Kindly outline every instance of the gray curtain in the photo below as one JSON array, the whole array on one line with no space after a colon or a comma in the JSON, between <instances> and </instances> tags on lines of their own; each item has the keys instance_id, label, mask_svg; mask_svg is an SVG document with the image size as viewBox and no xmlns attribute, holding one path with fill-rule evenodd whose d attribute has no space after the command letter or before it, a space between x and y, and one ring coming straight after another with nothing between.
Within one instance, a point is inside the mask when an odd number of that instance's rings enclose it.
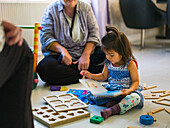
<instances>
[{"instance_id":1,"label":"gray curtain","mask_svg":"<svg viewBox=\"0 0 170 128\"><path fill-rule=\"evenodd\" d=\"M95 17L96 17L98 25L99 25L99 29L100 37L101 39L105 34L106 33L105 28L107 24L110 24L109 9L109 5L108 0L91 0L92 9L93 9Z\"/></svg>"}]
</instances>

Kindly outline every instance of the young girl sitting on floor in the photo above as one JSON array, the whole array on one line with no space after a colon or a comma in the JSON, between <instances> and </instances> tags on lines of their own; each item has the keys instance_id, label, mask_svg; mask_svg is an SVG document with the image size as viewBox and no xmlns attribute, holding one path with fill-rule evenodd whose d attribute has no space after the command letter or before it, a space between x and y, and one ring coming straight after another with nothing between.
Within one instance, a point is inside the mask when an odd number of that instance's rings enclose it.
<instances>
[{"instance_id":1,"label":"young girl sitting on floor","mask_svg":"<svg viewBox=\"0 0 170 128\"><path fill-rule=\"evenodd\" d=\"M103 70L102 73L97 74L93 74L87 71L81 71L80 74L85 76L90 79L99 80L106 80L108 77L108 84L104 85L104 86L107 90L112 91L121 90L123 94L114 98L110 97L102 97L93 96L90 91L88 95L88 99L98 105L106 105L107 108L102 110L101 113L102 117L105 119L112 115L119 114L123 114L130 109L135 107L138 108L142 108L143 106L143 97L141 93L142 88L139 84L138 67L137 63L132 53L131 47L129 42L125 34L120 32L114 27L106 27L107 34L102 38L102 50L105 52L106 56L106 62Z\"/></svg>"}]
</instances>

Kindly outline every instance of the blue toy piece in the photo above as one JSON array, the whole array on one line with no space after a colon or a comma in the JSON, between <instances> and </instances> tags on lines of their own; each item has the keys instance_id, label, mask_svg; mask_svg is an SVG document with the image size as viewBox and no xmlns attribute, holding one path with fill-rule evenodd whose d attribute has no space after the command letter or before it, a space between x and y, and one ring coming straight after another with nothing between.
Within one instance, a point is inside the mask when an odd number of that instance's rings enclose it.
<instances>
[{"instance_id":1,"label":"blue toy piece","mask_svg":"<svg viewBox=\"0 0 170 128\"><path fill-rule=\"evenodd\" d=\"M77 97L85 103L87 103L88 102L87 97L86 93L87 95L87 90L81 90L75 89L71 89L66 93L71 93Z\"/></svg>"},{"instance_id":2,"label":"blue toy piece","mask_svg":"<svg viewBox=\"0 0 170 128\"><path fill-rule=\"evenodd\" d=\"M90 118L90 123L97 123L97 124L101 123L104 119L103 117L98 116L94 115L94 116Z\"/></svg>"},{"instance_id":3,"label":"blue toy piece","mask_svg":"<svg viewBox=\"0 0 170 128\"><path fill-rule=\"evenodd\" d=\"M154 118L152 116L148 115L144 115L140 116L140 123L145 125L149 125L153 124L154 120Z\"/></svg>"}]
</instances>

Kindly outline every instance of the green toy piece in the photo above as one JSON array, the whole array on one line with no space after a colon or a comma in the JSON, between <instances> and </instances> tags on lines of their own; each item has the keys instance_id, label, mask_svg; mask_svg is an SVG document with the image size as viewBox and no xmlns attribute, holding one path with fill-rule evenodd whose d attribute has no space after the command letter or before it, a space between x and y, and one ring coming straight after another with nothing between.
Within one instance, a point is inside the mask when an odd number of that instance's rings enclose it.
<instances>
[{"instance_id":1,"label":"green toy piece","mask_svg":"<svg viewBox=\"0 0 170 128\"><path fill-rule=\"evenodd\" d=\"M103 117L98 116L94 115L94 116L90 118L90 123L97 123L97 124L101 123L104 119Z\"/></svg>"}]
</instances>

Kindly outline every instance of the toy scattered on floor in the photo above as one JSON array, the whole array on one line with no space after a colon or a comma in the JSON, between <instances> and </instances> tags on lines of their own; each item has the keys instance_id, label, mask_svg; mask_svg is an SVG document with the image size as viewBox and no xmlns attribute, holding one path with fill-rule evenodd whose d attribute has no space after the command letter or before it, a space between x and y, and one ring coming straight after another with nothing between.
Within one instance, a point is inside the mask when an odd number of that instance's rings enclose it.
<instances>
[{"instance_id":1,"label":"toy scattered on floor","mask_svg":"<svg viewBox=\"0 0 170 128\"><path fill-rule=\"evenodd\" d=\"M90 123L94 123L98 124L102 122L104 119L105 118L95 115L94 116L90 118Z\"/></svg>"},{"instance_id":2,"label":"toy scattered on floor","mask_svg":"<svg viewBox=\"0 0 170 128\"><path fill-rule=\"evenodd\" d=\"M51 91L67 91L69 89L67 87L61 86L62 87L58 86L52 85L50 87Z\"/></svg>"},{"instance_id":3,"label":"toy scattered on floor","mask_svg":"<svg viewBox=\"0 0 170 128\"><path fill-rule=\"evenodd\" d=\"M61 94L59 95L50 95L42 98L54 109L54 110L59 112L62 111L66 111L75 109L86 108L89 106L83 102L75 96L72 94Z\"/></svg>"},{"instance_id":4,"label":"toy scattered on floor","mask_svg":"<svg viewBox=\"0 0 170 128\"><path fill-rule=\"evenodd\" d=\"M142 89L147 90L158 87L154 85L155 86L151 86L147 87L146 86Z\"/></svg>"},{"instance_id":5,"label":"toy scattered on floor","mask_svg":"<svg viewBox=\"0 0 170 128\"><path fill-rule=\"evenodd\" d=\"M164 110L170 114L170 109L166 109Z\"/></svg>"},{"instance_id":6,"label":"toy scattered on floor","mask_svg":"<svg viewBox=\"0 0 170 128\"><path fill-rule=\"evenodd\" d=\"M165 109L166 108L159 108L157 109L147 113L149 115L153 117L155 122L156 121L157 121L154 115L153 114L157 113Z\"/></svg>"},{"instance_id":7,"label":"toy scattered on floor","mask_svg":"<svg viewBox=\"0 0 170 128\"><path fill-rule=\"evenodd\" d=\"M152 102L163 105L170 106L170 103L162 102L160 101L170 101L170 99L166 98L160 98L156 100L153 100Z\"/></svg>"},{"instance_id":8,"label":"toy scattered on floor","mask_svg":"<svg viewBox=\"0 0 170 128\"><path fill-rule=\"evenodd\" d=\"M153 124L154 120L152 116L148 115L143 115L141 116L140 117L140 123L145 125L149 125Z\"/></svg>"},{"instance_id":9,"label":"toy scattered on floor","mask_svg":"<svg viewBox=\"0 0 170 128\"><path fill-rule=\"evenodd\" d=\"M142 93L145 99L158 99L159 102L159 99L163 98L161 97L169 96L170 94L170 90L159 90L155 91L151 91L151 93ZM164 93L162 94L158 96L157 97L155 93ZM154 100L153 102L155 102Z\"/></svg>"},{"instance_id":10,"label":"toy scattered on floor","mask_svg":"<svg viewBox=\"0 0 170 128\"><path fill-rule=\"evenodd\" d=\"M165 90L159 90L155 91L151 91L151 93L163 93L167 91Z\"/></svg>"},{"instance_id":11,"label":"toy scattered on floor","mask_svg":"<svg viewBox=\"0 0 170 128\"><path fill-rule=\"evenodd\" d=\"M140 128L140 127L128 126L128 128Z\"/></svg>"},{"instance_id":12,"label":"toy scattered on floor","mask_svg":"<svg viewBox=\"0 0 170 128\"><path fill-rule=\"evenodd\" d=\"M74 89L70 89L67 93L67 94L70 93L77 97L85 103L88 103L87 94L88 90L84 90Z\"/></svg>"},{"instance_id":13,"label":"toy scattered on floor","mask_svg":"<svg viewBox=\"0 0 170 128\"><path fill-rule=\"evenodd\" d=\"M157 121L156 117L154 116L152 112L148 112L147 115L149 115L153 117L154 121Z\"/></svg>"},{"instance_id":14,"label":"toy scattered on floor","mask_svg":"<svg viewBox=\"0 0 170 128\"><path fill-rule=\"evenodd\" d=\"M67 123L77 120L88 117L90 117L90 113L87 111L83 109L79 109L68 111L60 112L56 112L48 105L44 105L46 106L43 106L35 108L32 109L34 118L43 124L51 128L52 127L53 127Z\"/></svg>"}]
</instances>

